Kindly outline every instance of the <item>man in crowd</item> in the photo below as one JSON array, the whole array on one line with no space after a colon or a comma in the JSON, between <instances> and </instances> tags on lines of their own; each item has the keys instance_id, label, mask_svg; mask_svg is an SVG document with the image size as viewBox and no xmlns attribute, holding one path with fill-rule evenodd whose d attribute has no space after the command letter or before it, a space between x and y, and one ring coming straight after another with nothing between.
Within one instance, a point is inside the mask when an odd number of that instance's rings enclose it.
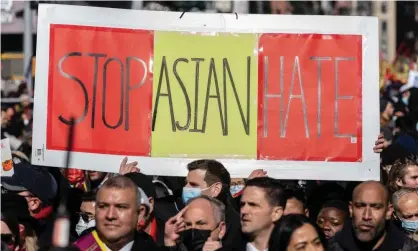
<instances>
[{"instance_id":1,"label":"man in crowd","mask_svg":"<svg viewBox=\"0 0 418 251\"><path fill-rule=\"evenodd\" d=\"M234 244L239 245L239 242L242 238L240 227L240 221L238 212L235 211L232 201L232 197L230 193L229 187L231 180L230 175L224 166L219 162L215 160L209 160L203 159L194 161L188 164L188 173L186 181L186 185L183 189L182 198L183 203L186 204L191 199L201 195L205 195L216 198L224 203L226 208L225 210L226 218L226 235L223 239L223 246L234 246Z\"/></svg>"},{"instance_id":2,"label":"man in crowd","mask_svg":"<svg viewBox=\"0 0 418 251\"><path fill-rule=\"evenodd\" d=\"M95 227L96 223L95 222L95 206L96 194L93 190L82 195L82 202L80 207L79 220L76 226L76 231L79 237L80 236L81 236L86 232Z\"/></svg>"},{"instance_id":3,"label":"man in crowd","mask_svg":"<svg viewBox=\"0 0 418 251\"><path fill-rule=\"evenodd\" d=\"M389 201L389 193L385 186L378 182L374 181L368 181L360 184L354 189L350 206L350 211L352 218L352 224L344 224L343 230L337 234L331 242L329 251L340 251L384 250L398 250L405 251L416 250L418 247L418 243L407 237L389 221L393 213L393 209Z\"/></svg>"},{"instance_id":4,"label":"man in crowd","mask_svg":"<svg viewBox=\"0 0 418 251\"><path fill-rule=\"evenodd\" d=\"M215 198L204 195L201 195L190 200L185 208L167 222L165 229L165 246L170 250L180 250L184 247L189 251L205 250L206 251L234 250L229 247L223 247L221 241L225 235L226 231L225 216L225 208L224 204Z\"/></svg>"},{"instance_id":5,"label":"man in crowd","mask_svg":"<svg viewBox=\"0 0 418 251\"><path fill-rule=\"evenodd\" d=\"M301 214L305 215L309 218L309 211L306 206L306 201L304 193L302 189L296 188L289 188L284 190L287 197L287 200L284 212L284 215L295 214Z\"/></svg>"},{"instance_id":6,"label":"man in crowd","mask_svg":"<svg viewBox=\"0 0 418 251\"><path fill-rule=\"evenodd\" d=\"M135 183L127 177L123 176L119 176L108 179L99 189L96 198L95 213L96 229L89 234L85 235L73 244L81 250L110 250L115 251L120 250L124 251L135 250L155 250L156 246L151 237L144 232L137 232L136 229L139 217L143 217L144 212L140 210L141 202L141 194Z\"/></svg>"},{"instance_id":7,"label":"man in crowd","mask_svg":"<svg viewBox=\"0 0 418 251\"><path fill-rule=\"evenodd\" d=\"M12 177L2 177L1 181L2 187L4 193L16 193L25 198L28 204L28 208L31 215L37 222L35 230L38 237L40 249L44 250L49 248L51 244L51 238L53 227L54 216L53 211L52 202L57 193L57 183L51 174L41 167L33 166L25 160L16 155L12 154L12 158L14 167L14 173Z\"/></svg>"},{"instance_id":8,"label":"man in crowd","mask_svg":"<svg viewBox=\"0 0 418 251\"><path fill-rule=\"evenodd\" d=\"M410 188L418 188L418 165L417 160L412 157L409 157L395 162L391 169L389 173L388 184L390 191L393 193L400 189L405 187Z\"/></svg>"},{"instance_id":9,"label":"man in crowd","mask_svg":"<svg viewBox=\"0 0 418 251\"><path fill-rule=\"evenodd\" d=\"M418 189L404 188L396 192L392 196L392 202L394 207L395 213L395 217L401 222L401 226L409 237L413 237L414 233L418 230Z\"/></svg>"},{"instance_id":10,"label":"man in crowd","mask_svg":"<svg viewBox=\"0 0 418 251\"><path fill-rule=\"evenodd\" d=\"M169 218L159 212L161 211L167 211L165 213L171 216L176 214L175 208L168 206L165 204L160 204L156 202L156 190L154 185L150 177L144 174L135 172L125 174L125 176L130 178L143 191L147 201L148 201L147 205L142 205L146 207L146 212L143 218L140 218L138 224L138 230L144 231L150 235L156 243L157 245L162 246L164 245L164 227L165 223Z\"/></svg>"},{"instance_id":11,"label":"man in crowd","mask_svg":"<svg viewBox=\"0 0 418 251\"><path fill-rule=\"evenodd\" d=\"M286 203L286 197L282 186L279 181L268 177L262 177L260 178L255 178L248 181L242 195L241 202L241 207L240 211L241 217L242 232L248 237L248 242L246 245L246 251L262 251L267 250L270 235L275 223L282 217Z\"/></svg>"}]
</instances>

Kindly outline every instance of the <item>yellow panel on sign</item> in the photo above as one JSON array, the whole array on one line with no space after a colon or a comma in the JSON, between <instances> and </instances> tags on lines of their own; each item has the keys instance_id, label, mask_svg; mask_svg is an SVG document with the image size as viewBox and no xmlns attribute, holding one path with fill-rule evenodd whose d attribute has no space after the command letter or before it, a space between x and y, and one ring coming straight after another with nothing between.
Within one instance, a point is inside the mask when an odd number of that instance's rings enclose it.
<instances>
[{"instance_id":1,"label":"yellow panel on sign","mask_svg":"<svg viewBox=\"0 0 418 251\"><path fill-rule=\"evenodd\" d=\"M257 154L257 58L255 54L257 47L257 34L236 34L228 33L206 34L156 31L154 38L153 112L151 156L164 157L219 158L256 158Z\"/></svg>"}]
</instances>

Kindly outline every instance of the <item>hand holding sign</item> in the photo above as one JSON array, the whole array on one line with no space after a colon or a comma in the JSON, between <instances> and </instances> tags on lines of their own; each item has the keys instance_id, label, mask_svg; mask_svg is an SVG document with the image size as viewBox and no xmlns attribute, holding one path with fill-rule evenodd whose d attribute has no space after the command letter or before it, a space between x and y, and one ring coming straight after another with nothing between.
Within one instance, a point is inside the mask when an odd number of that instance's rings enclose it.
<instances>
[{"instance_id":1,"label":"hand holding sign","mask_svg":"<svg viewBox=\"0 0 418 251\"><path fill-rule=\"evenodd\" d=\"M140 169L137 167L138 163L137 161L132 162L130 163L126 163L128 162L128 158L126 156L122 161L121 166L120 164L119 174L122 175L133 172L140 172Z\"/></svg>"},{"instance_id":2,"label":"hand holding sign","mask_svg":"<svg viewBox=\"0 0 418 251\"><path fill-rule=\"evenodd\" d=\"M384 134L380 134L378 137L378 138L375 142L375 147L374 145L373 151L376 153L381 153L388 145L388 143L385 139L383 135Z\"/></svg>"},{"instance_id":3,"label":"hand holding sign","mask_svg":"<svg viewBox=\"0 0 418 251\"><path fill-rule=\"evenodd\" d=\"M262 169L257 169L253 171L252 171L249 177L248 176L248 180L260 177L265 177L267 176L267 172Z\"/></svg>"}]
</instances>

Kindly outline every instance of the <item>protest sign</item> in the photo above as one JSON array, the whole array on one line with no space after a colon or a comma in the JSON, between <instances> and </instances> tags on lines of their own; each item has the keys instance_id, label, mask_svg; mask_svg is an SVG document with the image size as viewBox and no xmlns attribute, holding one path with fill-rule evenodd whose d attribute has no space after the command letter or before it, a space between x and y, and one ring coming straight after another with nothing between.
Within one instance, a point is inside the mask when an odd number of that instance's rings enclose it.
<instances>
[{"instance_id":1,"label":"protest sign","mask_svg":"<svg viewBox=\"0 0 418 251\"><path fill-rule=\"evenodd\" d=\"M187 162L199 158L214 158L223 162L233 177L244 177L257 168L263 168L273 177L285 179L309 179L362 180L379 178L379 159L372 149L379 131L378 116L378 78L377 19L367 17L292 16L209 14L120 10L74 6L42 5L39 10L34 125L33 163L62 167L70 118L75 117L75 132L72 167L94 170L116 172L123 157L138 161L141 169L145 174L164 175L185 175Z\"/></svg>"},{"instance_id":2,"label":"protest sign","mask_svg":"<svg viewBox=\"0 0 418 251\"><path fill-rule=\"evenodd\" d=\"M3 177L11 177L14 173L12 157L11 149L9 139L7 138L1 140L1 160L2 164L1 175Z\"/></svg>"}]
</instances>

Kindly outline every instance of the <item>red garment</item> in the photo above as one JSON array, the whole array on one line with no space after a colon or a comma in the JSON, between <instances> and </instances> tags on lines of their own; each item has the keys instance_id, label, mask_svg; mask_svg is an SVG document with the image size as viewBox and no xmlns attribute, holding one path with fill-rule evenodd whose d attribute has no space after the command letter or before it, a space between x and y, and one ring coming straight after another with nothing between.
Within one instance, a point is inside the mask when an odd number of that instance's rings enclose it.
<instances>
[{"instance_id":1,"label":"red garment","mask_svg":"<svg viewBox=\"0 0 418 251\"><path fill-rule=\"evenodd\" d=\"M155 218L156 217L154 217L151 223L150 230L149 229L149 234L152 238L154 241L155 243L157 240L157 222Z\"/></svg>"},{"instance_id":2,"label":"red garment","mask_svg":"<svg viewBox=\"0 0 418 251\"><path fill-rule=\"evenodd\" d=\"M68 169L67 178L70 183L70 184L74 185L79 182L83 181L85 176L83 170L76 169L70 168Z\"/></svg>"},{"instance_id":3,"label":"red garment","mask_svg":"<svg viewBox=\"0 0 418 251\"><path fill-rule=\"evenodd\" d=\"M46 218L51 215L51 214L53 210L52 206L48 206L46 207L41 209L39 213L33 215L33 219L34 218L38 220L41 220Z\"/></svg>"}]
</instances>

